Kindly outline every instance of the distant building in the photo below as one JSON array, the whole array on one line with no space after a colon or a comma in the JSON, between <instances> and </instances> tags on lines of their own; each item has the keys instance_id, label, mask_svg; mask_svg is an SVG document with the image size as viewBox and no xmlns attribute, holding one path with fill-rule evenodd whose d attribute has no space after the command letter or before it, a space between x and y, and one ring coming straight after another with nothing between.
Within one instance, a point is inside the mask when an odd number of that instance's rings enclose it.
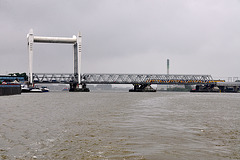
<instances>
[{"instance_id":1,"label":"distant building","mask_svg":"<svg viewBox=\"0 0 240 160\"><path fill-rule=\"evenodd\" d=\"M0 81L3 82L12 82L17 81L22 82L26 81L24 79L24 77L18 76L12 76L4 75L0 75Z\"/></svg>"}]
</instances>

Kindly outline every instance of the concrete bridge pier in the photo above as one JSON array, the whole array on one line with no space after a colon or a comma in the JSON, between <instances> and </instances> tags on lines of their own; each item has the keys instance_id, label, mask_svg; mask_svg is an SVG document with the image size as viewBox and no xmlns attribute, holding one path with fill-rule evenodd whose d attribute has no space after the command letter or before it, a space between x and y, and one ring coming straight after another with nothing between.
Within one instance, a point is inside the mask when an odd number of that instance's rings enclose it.
<instances>
[{"instance_id":1,"label":"concrete bridge pier","mask_svg":"<svg viewBox=\"0 0 240 160\"><path fill-rule=\"evenodd\" d=\"M133 89L130 89L129 92L156 92L156 90L151 87L151 84L133 84L134 88L133 86Z\"/></svg>"},{"instance_id":2,"label":"concrete bridge pier","mask_svg":"<svg viewBox=\"0 0 240 160\"><path fill-rule=\"evenodd\" d=\"M218 87L220 90L220 92L225 92L226 87L224 86L218 86Z\"/></svg>"},{"instance_id":3,"label":"concrete bridge pier","mask_svg":"<svg viewBox=\"0 0 240 160\"><path fill-rule=\"evenodd\" d=\"M238 86L218 86L218 87L220 90L220 92L231 92L236 93L240 91L240 87Z\"/></svg>"},{"instance_id":4,"label":"concrete bridge pier","mask_svg":"<svg viewBox=\"0 0 240 160\"><path fill-rule=\"evenodd\" d=\"M89 92L90 91L89 88L86 87L86 84L82 84L81 87L82 88L79 88L79 84L77 83L70 83L70 87L69 92Z\"/></svg>"},{"instance_id":5,"label":"concrete bridge pier","mask_svg":"<svg viewBox=\"0 0 240 160\"><path fill-rule=\"evenodd\" d=\"M234 86L233 89L234 92L238 92L239 91L239 87L238 86Z\"/></svg>"},{"instance_id":6,"label":"concrete bridge pier","mask_svg":"<svg viewBox=\"0 0 240 160\"><path fill-rule=\"evenodd\" d=\"M218 92L222 90L219 88L220 89L216 88L217 87L213 84L205 84L203 85L196 85L196 89L191 91L192 92Z\"/></svg>"}]
</instances>

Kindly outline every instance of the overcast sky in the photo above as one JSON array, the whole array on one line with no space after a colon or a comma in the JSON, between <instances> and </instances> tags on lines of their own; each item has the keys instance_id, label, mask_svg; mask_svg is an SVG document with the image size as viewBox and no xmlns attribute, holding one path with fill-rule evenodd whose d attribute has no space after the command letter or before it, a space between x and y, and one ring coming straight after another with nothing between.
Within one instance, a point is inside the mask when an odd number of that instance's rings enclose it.
<instances>
[{"instance_id":1,"label":"overcast sky","mask_svg":"<svg viewBox=\"0 0 240 160\"><path fill-rule=\"evenodd\" d=\"M48 36L71 37L81 31L83 40L82 49L82 73L137 73L166 74L166 61L170 58L170 74L210 74L215 78L232 76L233 77L240 77L240 0L69 0L65 1L53 0L43 0L39 1L29 0L0 0L0 73L21 72L28 72L28 57L27 42L26 35L32 27L35 36ZM73 49L72 45L62 44L45 44L35 43L33 48L34 56L33 72L49 73L51 72L60 73L73 73Z\"/></svg>"}]
</instances>

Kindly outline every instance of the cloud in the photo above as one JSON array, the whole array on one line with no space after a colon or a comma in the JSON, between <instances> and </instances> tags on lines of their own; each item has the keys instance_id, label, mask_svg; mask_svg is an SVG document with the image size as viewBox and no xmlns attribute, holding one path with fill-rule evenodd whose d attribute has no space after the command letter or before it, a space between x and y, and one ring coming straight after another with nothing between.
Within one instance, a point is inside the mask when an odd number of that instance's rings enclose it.
<instances>
[{"instance_id":1,"label":"cloud","mask_svg":"<svg viewBox=\"0 0 240 160\"><path fill-rule=\"evenodd\" d=\"M87 0L60 2L56 0L46 1L48 0L36 1L24 0L20 1L6 0L0 0L0 17L1 21L0 42L1 46L0 51L0 62L2 65L0 72L21 70L27 72L28 64L28 55L26 47L26 35L30 28L34 28L34 35L51 36L63 36L70 37L77 34L78 31L82 32L83 38L83 62L82 64L83 72L113 72L144 73L156 72L161 73L165 73L165 60L170 57L172 64L172 73L191 73L193 74L204 73L216 75L225 75L240 76L238 70L239 66L235 59L239 59L240 25L240 5L239 1L235 0L230 1L226 0L198 0L194 1L190 0L179 1L159 0L130 0L126 1L118 0L105 0L99 1ZM34 44L34 70L40 72L72 72L72 47L68 45L44 44ZM225 67L220 62L224 62L229 57L234 57L234 62ZM11 65L4 59L11 59L16 56L18 60L13 60ZM132 66L134 62L135 67Z\"/></svg>"}]
</instances>

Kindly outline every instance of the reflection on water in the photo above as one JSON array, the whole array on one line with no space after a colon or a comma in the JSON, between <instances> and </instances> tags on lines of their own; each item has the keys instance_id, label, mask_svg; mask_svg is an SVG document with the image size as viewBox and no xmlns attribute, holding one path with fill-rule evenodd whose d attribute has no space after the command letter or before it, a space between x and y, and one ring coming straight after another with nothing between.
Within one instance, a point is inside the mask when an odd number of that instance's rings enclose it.
<instances>
[{"instance_id":1,"label":"reflection on water","mask_svg":"<svg viewBox=\"0 0 240 160\"><path fill-rule=\"evenodd\" d=\"M171 93L167 92L147 93L123 93L119 92L107 93L80 93L54 92L56 93L32 94L25 94L0 98L0 159L240 159L240 94L198 93Z\"/></svg>"}]
</instances>

